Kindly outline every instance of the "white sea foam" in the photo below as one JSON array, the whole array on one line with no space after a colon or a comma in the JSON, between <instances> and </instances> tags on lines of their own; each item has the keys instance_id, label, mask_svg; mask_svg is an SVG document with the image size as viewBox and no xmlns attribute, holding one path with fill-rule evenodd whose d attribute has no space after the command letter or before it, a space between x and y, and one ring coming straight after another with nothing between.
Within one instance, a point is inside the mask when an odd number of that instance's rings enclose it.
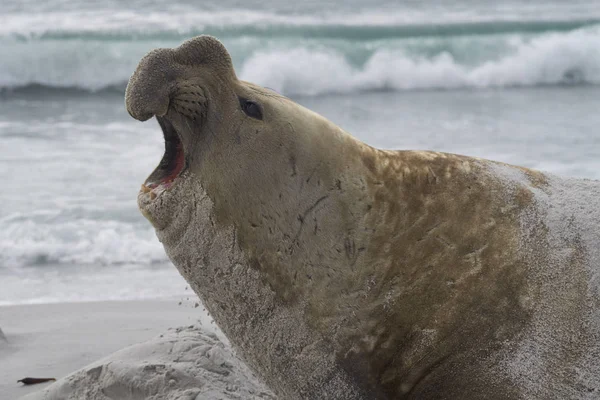
<instances>
[{"instance_id":1,"label":"white sea foam","mask_svg":"<svg viewBox=\"0 0 600 400\"><path fill-rule=\"evenodd\" d=\"M109 220L75 219L51 223L42 223L29 219L16 218L11 222L4 218L0 232L0 264L5 268L19 268L23 266L38 266L47 264L104 265L127 264L139 264L144 265L169 262L161 246L156 238L152 227L148 225L143 228L126 222Z\"/></svg>"},{"instance_id":2,"label":"white sea foam","mask_svg":"<svg viewBox=\"0 0 600 400\"><path fill-rule=\"evenodd\" d=\"M413 90L552 85L561 84L600 84L600 25L570 31L545 33L537 35L523 34L480 35L437 38L388 39L353 45L347 39L334 41L283 39L270 39L268 46L259 40L250 40L244 36L224 40L236 61L236 68L242 78L274 89L286 95L316 95L326 93L344 93L375 90ZM176 47L183 39L173 38L154 41L59 40L53 39L26 42L3 38L4 54L11 54L0 65L0 89L37 85L61 88L75 87L93 91L114 87L122 90L140 58L153 47Z\"/></svg>"},{"instance_id":3,"label":"white sea foam","mask_svg":"<svg viewBox=\"0 0 600 400\"><path fill-rule=\"evenodd\" d=\"M345 93L366 90L396 90L478 88L516 86L529 86L570 83L600 83L600 29L594 28L565 33L548 34L529 40L518 38L510 40L511 51L497 59L486 61L478 65L461 64L447 51L430 58L413 56L398 50L394 51L386 49L377 50L362 67L353 67L341 53L333 51L300 48L264 51L257 52L245 62L241 72L243 78L274 89L284 94L311 95L334 92Z\"/></svg>"}]
</instances>

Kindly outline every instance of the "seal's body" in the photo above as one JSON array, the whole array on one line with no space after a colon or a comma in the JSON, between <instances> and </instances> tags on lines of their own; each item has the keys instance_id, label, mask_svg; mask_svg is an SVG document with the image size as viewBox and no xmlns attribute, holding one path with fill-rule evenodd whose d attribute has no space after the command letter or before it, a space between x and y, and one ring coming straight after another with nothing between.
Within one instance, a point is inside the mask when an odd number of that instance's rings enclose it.
<instances>
[{"instance_id":1,"label":"seal's body","mask_svg":"<svg viewBox=\"0 0 600 400\"><path fill-rule=\"evenodd\" d=\"M165 157L144 185L138 199L142 212L152 222L168 254L242 356L282 399L476 399L597 398L600 394L600 294L600 213L597 209L600 182L559 179L538 172L484 160L442 153L380 151L361 143L324 118L275 93L236 79L227 50L215 39L202 35L175 49L157 49L144 58L129 83L125 100L130 114L141 121L156 115L166 139Z\"/></svg>"}]
</instances>

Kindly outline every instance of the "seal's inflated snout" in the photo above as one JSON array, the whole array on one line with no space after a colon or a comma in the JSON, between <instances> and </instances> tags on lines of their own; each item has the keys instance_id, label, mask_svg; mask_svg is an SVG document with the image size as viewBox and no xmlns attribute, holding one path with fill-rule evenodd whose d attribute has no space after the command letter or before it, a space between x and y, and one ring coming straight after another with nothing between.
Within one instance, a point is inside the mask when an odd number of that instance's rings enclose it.
<instances>
[{"instance_id":1,"label":"seal's inflated snout","mask_svg":"<svg viewBox=\"0 0 600 400\"><path fill-rule=\"evenodd\" d=\"M179 76L184 68L173 61L173 49L158 49L151 52L142 59L133 75L131 77L127 86L125 98L127 110L132 117L141 121L145 121L155 115L162 116L167 113L170 101L170 93L176 81L178 74Z\"/></svg>"},{"instance_id":2,"label":"seal's inflated snout","mask_svg":"<svg viewBox=\"0 0 600 400\"><path fill-rule=\"evenodd\" d=\"M130 79L126 90L125 99L127 110L132 117L141 121L145 121L155 115L160 116L167 114L173 98L181 90L181 86L189 87L204 75L209 68L211 74L216 73L225 79L235 78L231 58L224 46L215 38L208 36L199 36L185 42L176 49L156 49L147 54L140 62ZM179 101L179 106L175 105L177 111L193 118L198 110L198 106L201 102L185 104L189 98L184 98Z\"/></svg>"}]
</instances>

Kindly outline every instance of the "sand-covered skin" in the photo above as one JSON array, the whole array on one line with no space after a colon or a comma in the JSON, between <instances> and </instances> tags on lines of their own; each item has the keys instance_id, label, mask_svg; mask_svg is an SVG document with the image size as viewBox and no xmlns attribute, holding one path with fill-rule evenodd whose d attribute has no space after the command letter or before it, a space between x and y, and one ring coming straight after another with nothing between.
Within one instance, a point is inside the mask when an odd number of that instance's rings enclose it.
<instances>
[{"instance_id":1,"label":"sand-covered skin","mask_svg":"<svg viewBox=\"0 0 600 400\"><path fill-rule=\"evenodd\" d=\"M532 206L525 209L521 215L522 231L520 242L523 250L543 261L535 262L528 271L530 282L539 286L537 310L522 339L517 345L502 353L503 361L500 369L519 385L524 399L579 399L594 400L600 398L600 364L597 359L600 352L600 315L598 308L600 297L600 209L594 206L600 196L600 185L598 181L565 178L545 173L543 186L531 188L533 195ZM509 190L517 190L529 179L525 174L508 166L498 166L494 169Z\"/></svg>"},{"instance_id":2,"label":"sand-covered skin","mask_svg":"<svg viewBox=\"0 0 600 400\"><path fill-rule=\"evenodd\" d=\"M233 355L229 346L220 341L217 335L195 326L173 329L146 342L131 346L91 364L51 385L42 391L25 397L24 400L143 400L147 399L190 400L215 400L276 399L257 379L243 363Z\"/></svg>"}]
</instances>

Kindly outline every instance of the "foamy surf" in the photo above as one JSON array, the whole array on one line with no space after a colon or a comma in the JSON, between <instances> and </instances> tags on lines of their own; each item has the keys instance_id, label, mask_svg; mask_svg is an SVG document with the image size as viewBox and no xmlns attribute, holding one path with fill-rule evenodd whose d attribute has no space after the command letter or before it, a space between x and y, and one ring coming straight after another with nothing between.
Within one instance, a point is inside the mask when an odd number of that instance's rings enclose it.
<instances>
[{"instance_id":1,"label":"foamy surf","mask_svg":"<svg viewBox=\"0 0 600 400\"><path fill-rule=\"evenodd\" d=\"M529 39L517 36L503 38L504 54L494 54L487 58L474 63L468 59L468 54L445 49L428 57L399 47L395 49L378 49L360 66L352 65L341 52L333 50L310 50L302 47L282 50L260 51L253 55L244 63L241 74L243 78L272 88L282 93L294 95L316 95L326 93L345 93L374 90L392 90L486 88L567 84L600 84L600 29L596 27L567 33L552 33ZM473 50L467 47L465 53Z\"/></svg>"},{"instance_id":2,"label":"foamy surf","mask_svg":"<svg viewBox=\"0 0 600 400\"><path fill-rule=\"evenodd\" d=\"M593 15L532 20L505 13L492 19L464 11L446 14L427 24L423 13L404 14L290 15L239 10L164 14L160 12L139 13L125 10L115 13L79 13L75 16L68 12L0 17L0 40L5 56L0 66L0 91L78 90L93 92L112 90L122 91L138 60L149 50L156 47L174 47L186 38L203 33L214 34L224 41L231 53L240 77L272 88L286 95L312 95L384 90L414 90L582 84L594 85L600 83L600 19Z\"/></svg>"},{"instance_id":3,"label":"foamy surf","mask_svg":"<svg viewBox=\"0 0 600 400\"><path fill-rule=\"evenodd\" d=\"M167 258L151 227L143 225L143 229L135 224L114 220L105 221L92 219L88 217L59 221L51 220L46 222L36 221L33 217L16 218L12 221L2 221L2 230L0 234L0 268L18 269L22 267L42 267L46 265L68 264L104 266L109 265L147 265L169 263Z\"/></svg>"}]
</instances>

